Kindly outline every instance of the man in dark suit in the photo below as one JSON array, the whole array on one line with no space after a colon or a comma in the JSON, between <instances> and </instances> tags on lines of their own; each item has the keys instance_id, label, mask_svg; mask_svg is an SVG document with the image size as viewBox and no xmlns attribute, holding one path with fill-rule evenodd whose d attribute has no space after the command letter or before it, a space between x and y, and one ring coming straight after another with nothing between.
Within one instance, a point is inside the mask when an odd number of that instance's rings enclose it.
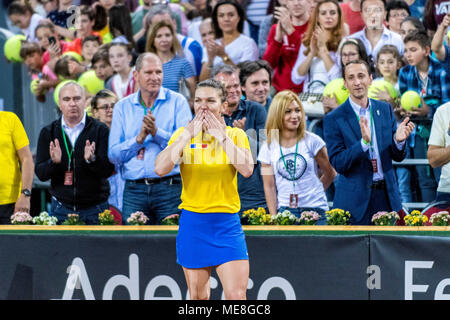
<instances>
[{"instance_id":1,"label":"man in dark suit","mask_svg":"<svg viewBox=\"0 0 450 320\"><path fill-rule=\"evenodd\" d=\"M402 208L399 190L393 167L392 161L402 161L405 156L405 142L415 125L407 117L397 128L396 121L392 108L389 104L368 98L368 89L372 81L368 66L366 62L359 60L348 63L344 68L344 83L350 94L349 99L324 118L324 136L329 154L330 162L339 174L335 182L336 189L333 206L350 212L351 216L350 223L360 225L370 225L372 215L379 211L398 211Z\"/></svg>"}]
</instances>

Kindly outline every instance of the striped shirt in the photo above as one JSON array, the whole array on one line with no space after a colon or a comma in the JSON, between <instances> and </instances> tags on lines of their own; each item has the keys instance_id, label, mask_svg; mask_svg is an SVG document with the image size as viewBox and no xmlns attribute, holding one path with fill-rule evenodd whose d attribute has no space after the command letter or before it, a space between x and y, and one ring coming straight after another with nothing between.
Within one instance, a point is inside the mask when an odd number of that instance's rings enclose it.
<instances>
[{"instance_id":1,"label":"striped shirt","mask_svg":"<svg viewBox=\"0 0 450 320\"><path fill-rule=\"evenodd\" d=\"M190 64L186 59L187 58L175 56L174 58L167 62L163 64L163 81L162 86L175 92L179 92L179 82L182 78L186 79L196 76Z\"/></svg>"},{"instance_id":2,"label":"striped shirt","mask_svg":"<svg viewBox=\"0 0 450 320\"><path fill-rule=\"evenodd\" d=\"M432 109L430 116L432 116L438 107L443 104L450 101L450 83L448 80L448 75L445 69L445 64L441 63L435 57L429 56L429 63L428 76L426 81L422 81L419 76L417 68L414 66L408 65L400 69L399 76L399 88L401 94L409 90L415 91L423 96L425 101Z\"/></svg>"},{"instance_id":3,"label":"striped shirt","mask_svg":"<svg viewBox=\"0 0 450 320\"><path fill-rule=\"evenodd\" d=\"M267 14L267 9L269 4L269 0L251 0L250 4L248 5L246 9L246 13L248 20L254 24L254 25L259 26L262 21Z\"/></svg>"}]
</instances>

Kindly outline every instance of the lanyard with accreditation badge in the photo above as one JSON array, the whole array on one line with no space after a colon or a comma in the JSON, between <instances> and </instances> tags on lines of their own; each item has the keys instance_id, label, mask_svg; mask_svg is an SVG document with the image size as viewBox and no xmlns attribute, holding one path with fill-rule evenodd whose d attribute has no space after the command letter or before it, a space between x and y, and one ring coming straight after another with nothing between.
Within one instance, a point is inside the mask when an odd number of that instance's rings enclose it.
<instances>
[{"instance_id":1,"label":"lanyard with accreditation badge","mask_svg":"<svg viewBox=\"0 0 450 320\"><path fill-rule=\"evenodd\" d=\"M71 186L69 185L73 185L73 179L74 175L73 174L73 170L71 170L71 166L72 156L74 150L74 146L72 146L72 148L70 152L69 153L69 148L67 142L66 135L64 130L62 127L62 133L66 151L68 155L68 169L65 173L64 180L64 185Z\"/></svg>"},{"instance_id":2,"label":"lanyard with accreditation badge","mask_svg":"<svg viewBox=\"0 0 450 320\"><path fill-rule=\"evenodd\" d=\"M374 174L378 172L377 162L377 158L376 160L373 144L373 132L374 134L373 125L373 118L372 107L369 100L369 107L368 105L370 116L370 124L371 136L371 140L369 143L370 154L370 158ZM358 114L355 111L355 114L358 120L358 124L360 122L360 118ZM366 144L365 140L362 141Z\"/></svg>"},{"instance_id":3,"label":"lanyard with accreditation badge","mask_svg":"<svg viewBox=\"0 0 450 320\"><path fill-rule=\"evenodd\" d=\"M287 165L285 161L285 157L283 154L282 149L280 144L280 151L282 160L286 170L290 176L293 183L293 193L290 194L289 205L290 208L297 208L298 206L298 194L295 193L295 179L296 167L297 153L298 147L298 143L297 141L296 145L294 157L294 166L293 173L289 170Z\"/></svg>"}]
</instances>

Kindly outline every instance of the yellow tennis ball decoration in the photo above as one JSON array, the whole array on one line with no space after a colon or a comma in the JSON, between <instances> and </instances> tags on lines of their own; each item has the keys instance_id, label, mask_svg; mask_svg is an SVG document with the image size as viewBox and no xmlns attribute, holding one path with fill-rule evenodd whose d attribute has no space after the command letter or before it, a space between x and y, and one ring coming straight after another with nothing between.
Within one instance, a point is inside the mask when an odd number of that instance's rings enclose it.
<instances>
[{"instance_id":1,"label":"yellow tennis ball decoration","mask_svg":"<svg viewBox=\"0 0 450 320\"><path fill-rule=\"evenodd\" d=\"M59 92L62 87L66 84L70 82L76 83L76 81L72 80L65 80L61 82L55 87L55 89L53 95L55 104L59 107Z\"/></svg>"},{"instance_id":2,"label":"yellow tennis ball decoration","mask_svg":"<svg viewBox=\"0 0 450 320\"><path fill-rule=\"evenodd\" d=\"M378 80L374 80L370 86L369 87L368 92L368 96L369 98L378 100L377 95L380 89L384 91L387 89L391 98L397 98L398 94L397 91L392 84L387 81L380 79Z\"/></svg>"},{"instance_id":3,"label":"yellow tennis ball decoration","mask_svg":"<svg viewBox=\"0 0 450 320\"><path fill-rule=\"evenodd\" d=\"M334 93L335 97L336 95L337 103L340 105L346 101L349 96L349 92L347 88L344 86L344 82L343 78L338 78L331 81L326 85L324 89L323 94L324 95L332 97Z\"/></svg>"},{"instance_id":4,"label":"yellow tennis ball decoration","mask_svg":"<svg viewBox=\"0 0 450 320\"><path fill-rule=\"evenodd\" d=\"M63 53L62 56L70 56L74 57L77 61L81 63L83 60L82 56L76 52L72 51L67 51Z\"/></svg>"},{"instance_id":5,"label":"yellow tennis ball decoration","mask_svg":"<svg viewBox=\"0 0 450 320\"><path fill-rule=\"evenodd\" d=\"M416 107L415 108L419 107L419 106L421 102L419 94L414 91L411 90L404 92L400 100L402 108L408 111L410 111L412 107Z\"/></svg>"},{"instance_id":6,"label":"yellow tennis ball decoration","mask_svg":"<svg viewBox=\"0 0 450 320\"><path fill-rule=\"evenodd\" d=\"M3 48L4 50L4 54L9 61L21 63L23 60L20 55L20 53L22 41L26 41L26 37L23 35L14 35L6 40L6 41Z\"/></svg>"},{"instance_id":7,"label":"yellow tennis ball decoration","mask_svg":"<svg viewBox=\"0 0 450 320\"><path fill-rule=\"evenodd\" d=\"M32 80L30 84L30 90L34 96L36 93L35 94L40 79L36 78L37 79Z\"/></svg>"},{"instance_id":8,"label":"yellow tennis ball decoration","mask_svg":"<svg viewBox=\"0 0 450 320\"><path fill-rule=\"evenodd\" d=\"M112 42L113 38L112 34L109 32L105 34L102 39L103 44L109 43Z\"/></svg>"},{"instance_id":9,"label":"yellow tennis ball decoration","mask_svg":"<svg viewBox=\"0 0 450 320\"><path fill-rule=\"evenodd\" d=\"M98 92L104 88L104 81L98 78L96 75L94 70L90 70L85 72L79 77L78 82L81 86L85 88L91 95L95 95Z\"/></svg>"}]
</instances>

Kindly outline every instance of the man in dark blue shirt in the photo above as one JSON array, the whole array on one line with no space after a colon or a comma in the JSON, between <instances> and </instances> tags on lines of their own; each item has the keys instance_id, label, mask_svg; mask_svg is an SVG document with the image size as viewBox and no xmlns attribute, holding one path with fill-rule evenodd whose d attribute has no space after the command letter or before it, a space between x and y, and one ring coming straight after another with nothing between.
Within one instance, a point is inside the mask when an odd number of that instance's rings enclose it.
<instances>
[{"instance_id":1,"label":"man in dark blue shirt","mask_svg":"<svg viewBox=\"0 0 450 320\"><path fill-rule=\"evenodd\" d=\"M255 164L255 168L251 177L245 178L238 173L238 190L241 202L241 214L245 211L251 209L256 209L260 207L267 209L260 168L260 164L256 161L258 149L261 137L260 130L264 129L267 113L262 105L254 101L242 100L242 91L239 79L239 73L237 69L229 65L223 65L212 71L213 78L223 83L226 88L228 106L223 115L227 126L238 127L244 130L248 137Z\"/></svg>"}]
</instances>

